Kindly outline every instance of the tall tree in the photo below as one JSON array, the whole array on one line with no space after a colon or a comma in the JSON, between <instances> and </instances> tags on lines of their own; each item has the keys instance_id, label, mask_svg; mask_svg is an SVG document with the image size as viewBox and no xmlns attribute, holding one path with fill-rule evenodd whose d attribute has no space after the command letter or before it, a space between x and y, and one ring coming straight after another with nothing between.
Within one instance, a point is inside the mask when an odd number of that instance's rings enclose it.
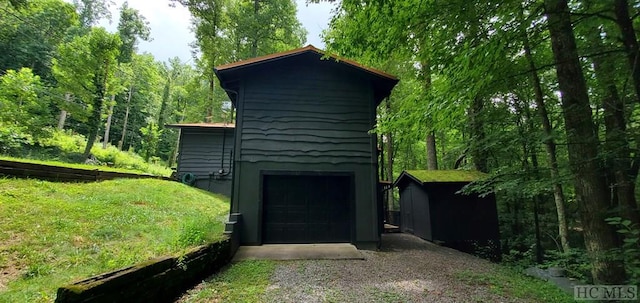
<instances>
[{"instance_id":1,"label":"tall tree","mask_svg":"<svg viewBox=\"0 0 640 303\"><path fill-rule=\"evenodd\" d=\"M149 24L145 17L137 10L128 6L128 2L125 0L120 9L120 17L118 27L117 27L119 36L122 41L118 58L118 63L126 63L131 62L133 54L136 52L136 47L139 40L148 41L150 40L150 29Z\"/></svg>"},{"instance_id":2,"label":"tall tree","mask_svg":"<svg viewBox=\"0 0 640 303\"><path fill-rule=\"evenodd\" d=\"M146 41L150 40L150 30L148 23L142 15L135 9L128 7L128 2L125 1L121 8L120 20L118 26L118 33L122 42L117 60L118 60L118 74L122 84L131 92L133 89L131 78L124 75L122 64L128 63L132 61L132 57L136 50L136 46L139 38ZM116 102L116 95L112 94L107 114L108 114L104 133L103 148L106 148L109 141L112 118L113 113Z\"/></svg>"},{"instance_id":3,"label":"tall tree","mask_svg":"<svg viewBox=\"0 0 640 303\"><path fill-rule=\"evenodd\" d=\"M51 124L51 117L49 114L49 104L50 100L41 94L42 88L42 84L39 76L33 74L29 68L23 68L18 71L12 70L8 70L5 75L0 76L0 123L13 124L24 129L26 133L36 136L42 134L43 127Z\"/></svg>"},{"instance_id":4,"label":"tall tree","mask_svg":"<svg viewBox=\"0 0 640 303\"><path fill-rule=\"evenodd\" d=\"M96 24L101 18L111 19L111 13L109 9L110 6L113 5L113 1L109 0L73 0L73 3L78 11L80 24L80 28L87 30L92 26Z\"/></svg>"},{"instance_id":5,"label":"tall tree","mask_svg":"<svg viewBox=\"0 0 640 303\"><path fill-rule=\"evenodd\" d=\"M301 46L305 41L306 32L296 17L296 3L290 0L236 0L231 2L230 19L234 21L231 25L230 29L235 38L235 45L238 59L244 59L286 50Z\"/></svg>"},{"instance_id":6,"label":"tall tree","mask_svg":"<svg viewBox=\"0 0 640 303\"><path fill-rule=\"evenodd\" d=\"M619 283L623 281L625 275L621 262L605 257L605 253L616 248L614 232L604 220L609 206L609 198L603 171L598 155L599 142L593 122L586 83L579 59L568 5L566 0L545 0L544 3L554 56L564 115L570 165L573 175L576 193L580 209L586 247L592 262L592 275L596 283Z\"/></svg>"},{"instance_id":7,"label":"tall tree","mask_svg":"<svg viewBox=\"0 0 640 303\"><path fill-rule=\"evenodd\" d=\"M131 63L123 64L130 67L130 72L123 73L126 76L131 76L126 85L126 93L117 95L112 122L112 128L111 145L116 145L121 149L139 149L142 136L140 129L146 125L148 120L155 120L157 115L160 104L160 98L162 90L162 77L160 73L160 64L155 61L152 55L148 54L139 55L134 53Z\"/></svg>"},{"instance_id":8,"label":"tall tree","mask_svg":"<svg viewBox=\"0 0 640 303\"><path fill-rule=\"evenodd\" d=\"M532 49L528 34L525 27L526 22L523 22L520 29L520 33L523 41L523 48L525 56L530 72L531 84L534 94L534 99L538 114L540 118L545 138L543 142L547 156L547 160L550 172L551 181L553 185L553 193L558 222L558 234L560 238L561 247L566 254L570 249L564 192L560 178L560 173L557 156L557 146L554 137L553 130L545 102L545 98L542 84L532 52ZM524 20L524 7L520 12L519 17Z\"/></svg>"},{"instance_id":9,"label":"tall tree","mask_svg":"<svg viewBox=\"0 0 640 303\"><path fill-rule=\"evenodd\" d=\"M110 85L114 80L113 76L117 67L117 57L121 43L120 39L117 34L110 34L103 28L94 28L85 36L79 36L59 47L59 59L54 60L54 73L59 84L85 102L89 110L87 125L87 144L84 151L84 156L88 157L97 135L100 124L105 97L110 93L109 88L115 88L115 85Z\"/></svg>"},{"instance_id":10,"label":"tall tree","mask_svg":"<svg viewBox=\"0 0 640 303\"><path fill-rule=\"evenodd\" d=\"M55 55L57 46L66 38L68 29L78 24L78 17L74 10L73 6L60 0L34 0L19 10L13 9L4 2L0 2L0 12L3 16L0 20L0 74L10 69L18 70L23 67L28 67L45 82L52 83L53 79L51 72L51 61Z\"/></svg>"}]
</instances>

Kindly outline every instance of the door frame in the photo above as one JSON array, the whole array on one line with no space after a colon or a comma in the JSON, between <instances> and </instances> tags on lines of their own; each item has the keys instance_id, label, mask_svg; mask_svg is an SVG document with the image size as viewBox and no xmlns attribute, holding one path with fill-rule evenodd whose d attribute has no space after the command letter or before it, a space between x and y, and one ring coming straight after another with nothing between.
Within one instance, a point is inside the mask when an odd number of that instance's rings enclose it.
<instances>
[{"instance_id":1,"label":"door frame","mask_svg":"<svg viewBox=\"0 0 640 303\"><path fill-rule=\"evenodd\" d=\"M349 243L354 244L355 242L356 224L356 194L355 181L356 177L354 171L338 171L310 170L306 171L294 170L260 170L259 183L259 199L258 203L259 207L258 212L258 226L259 230L258 237L258 242L260 245L265 244L263 239L264 231L264 181L266 177L271 176L326 176L349 177L349 188L350 188L348 209L349 213L349 227L350 239Z\"/></svg>"}]
</instances>

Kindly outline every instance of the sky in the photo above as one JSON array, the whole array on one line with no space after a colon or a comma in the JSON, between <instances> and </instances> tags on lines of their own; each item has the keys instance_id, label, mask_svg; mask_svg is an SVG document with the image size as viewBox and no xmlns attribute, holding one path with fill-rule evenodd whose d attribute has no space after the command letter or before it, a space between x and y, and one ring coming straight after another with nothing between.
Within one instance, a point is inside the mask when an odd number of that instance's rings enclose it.
<instances>
[{"instance_id":1,"label":"sky","mask_svg":"<svg viewBox=\"0 0 640 303\"><path fill-rule=\"evenodd\" d=\"M192 59L190 43L196 39L190 29L190 14L187 8L180 5L169 7L169 0L129 0L129 7L139 10L150 24L152 42L140 41L138 45L138 52L150 52L158 61L166 61L170 58L178 56L185 63ZM306 4L306 0L295 0L298 7L297 18L308 32L306 44L312 44L317 47L324 48L324 44L320 37L321 31L327 28L331 15L331 10L335 4L324 2L316 4ZM110 24L105 20L99 24L112 32L116 31L120 8L124 0L114 0L115 5L111 6L112 20Z\"/></svg>"}]
</instances>

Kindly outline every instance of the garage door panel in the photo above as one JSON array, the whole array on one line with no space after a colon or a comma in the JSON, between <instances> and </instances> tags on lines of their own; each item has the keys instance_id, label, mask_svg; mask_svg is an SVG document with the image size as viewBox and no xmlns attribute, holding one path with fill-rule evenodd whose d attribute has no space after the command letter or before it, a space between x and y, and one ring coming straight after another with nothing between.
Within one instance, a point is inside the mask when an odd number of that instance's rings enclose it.
<instances>
[{"instance_id":1,"label":"garage door panel","mask_svg":"<svg viewBox=\"0 0 640 303\"><path fill-rule=\"evenodd\" d=\"M321 175L265 175L263 182L263 243L312 243L335 242L350 242L350 226L351 176Z\"/></svg>"}]
</instances>

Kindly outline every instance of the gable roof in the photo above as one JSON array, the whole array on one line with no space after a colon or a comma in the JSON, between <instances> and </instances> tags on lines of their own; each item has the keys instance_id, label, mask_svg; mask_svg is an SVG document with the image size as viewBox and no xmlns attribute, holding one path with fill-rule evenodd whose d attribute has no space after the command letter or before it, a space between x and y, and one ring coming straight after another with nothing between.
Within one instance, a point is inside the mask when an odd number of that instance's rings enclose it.
<instances>
[{"instance_id":1,"label":"gable roof","mask_svg":"<svg viewBox=\"0 0 640 303\"><path fill-rule=\"evenodd\" d=\"M486 178L487 174L478 171L462 170L404 170L394 183L394 187L397 187L401 184L403 184L408 181L413 181L422 185L428 183L468 183Z\"/></svg>"},{"instance_id":2,"label":"gable roof","mask_svg":"<svg viewBox=\"0 0 640 303\"><path fill-rule=\"evenodd\" d=\"M291 50L258 57L218 66L213 70L220 81L220 84L235 104L237 95L233 90L238 88L234 87L238 72L250 70L257 67L265 64L272 63L307 54L311 54L315 55L315 59L320 60L326 56L332 60L323 60L345 65L367 74L376 84L377 95L376 100L377 105L383 99L389 95L394 86L398 83L399 79L394 76L379 70L362 65L354 61L330 54L328 54L312 45L308 45L301 48Z\"/></svg>"},{"instance_id":3,"label":"gable roof","mask_svg":"<svg viewBox=\"0 0 640 303\"><path fill-rule=\"evenodd\" d=\"M310 44L304 47L287 51L257 57L232 63L221 65L214 69L218 71L223 71L228 69L245 67L255 65L288 57L307 52L313 52L324 56L328 55L322 50L317 48ZM335 55L329 54L328 56L339 62L342 62L351 66L388 79L398 81L398 78L394 76L373 68L367 67L349 59L339 57Z\"/></svg>"},{"instance_id":4,"label":"gable roof","mask_svg":"<svg viewBox=\"0 0 640 303\"><path fill-rule=\"evenodd\" d=\"M227 129L231 129L235 128L235 125L231 123L178 123L176 124L169 124L165 125L166 127L177 128L200 128Z\"/></svg>"}]
</instances>

